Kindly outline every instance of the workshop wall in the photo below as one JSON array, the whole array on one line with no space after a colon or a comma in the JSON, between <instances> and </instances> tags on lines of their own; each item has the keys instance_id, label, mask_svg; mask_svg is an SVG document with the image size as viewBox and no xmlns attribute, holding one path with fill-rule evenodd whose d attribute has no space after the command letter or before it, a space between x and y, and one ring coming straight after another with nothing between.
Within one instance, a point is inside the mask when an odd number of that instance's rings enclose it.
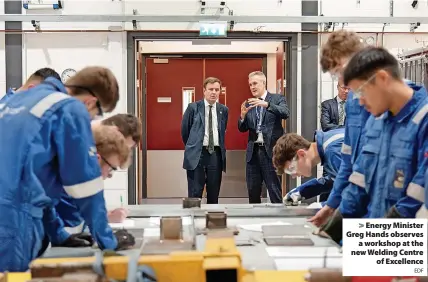
<instances>
[{"instance_id":1,"label":"workshop wall","mask_svg":"<svg viewBox=\"0 0 428 282\"><path fill-rule=\"evenodd\" d=\"M64 70L69 68L77 70L89 65L95 65L104 66L110 68L117 77L120 89L120 99L114 112L105 116L117 113L127 112L126 95L126 57L124 44L125 40L122 33L62 33L58 34L48 33L28 33L24 35L24 49L25 59L23 68L25 73L24 77L30 76L35 70L46 66L55 69L60 75ZM105 181L105 194L108 205L120 205L120 195L125 203L127 200L127 170L116 171L112 178Z\"/></svg>"}]
</instances>

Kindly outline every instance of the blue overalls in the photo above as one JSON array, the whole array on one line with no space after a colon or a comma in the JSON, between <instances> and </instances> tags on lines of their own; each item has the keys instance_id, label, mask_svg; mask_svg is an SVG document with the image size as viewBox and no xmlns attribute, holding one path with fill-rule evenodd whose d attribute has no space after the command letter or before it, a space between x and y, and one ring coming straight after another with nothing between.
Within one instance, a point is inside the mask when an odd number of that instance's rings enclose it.
<instances>
[{"instance_id":1,"label":"blue overalls","mask_svg":"<svg viewBox=\"0 0 428 282\"><path fill-rule=\"evenodd\" d=\"M82 224L84 220L81 216L79 211L74 202L74 199L72 198L67 194L64 191L59 202L56 206L56 210L58 214L58 215L63 221L65 227L69 227L74 228L80 226L78 225L82 225L82 232L84 228Z\"/></svg>"},{"instance_id":2,"label":"blue overalls","mask_svg":"<svg viewBox=\"0 0 428 282\"><path fill-rule=\"evenodd\" d=\"M14 95L15 91L14 89L10 88L9 88L5 95L0 99L0 104L5 103L7 99Z\"/></svg>"},{"instance_id":3,"label":"blue overalls","mask_svg":"<svg viewBox=\"0 0 428 282\"><path fill-rule=\"evenodd\" d=\"M66 94L66 90L61 82L53 78L48 78L40 85L12 96L4 104L0 104L0 169L3 173L0 176L0 271L22 272L27 270L30 262L37 256L46 231L52 242L60 242L68 238L69 234L64 231L54 209L55 201L59 200L63 186L68 194L73 197L83 217L88 224L93 235L101 249L116 249L117 242L108 223L103 192L103 183L91 129L89 113L82 102Z\"/></svg>"},{"instance_id":4,"label":"blue overalls","mask_svg":"<svg viewBox=\"0 0 428 282\"><path fill-rule=\"evenodd\" d=\"M319 156L321 160L321 164L326 172L327 176L316 179L314 178L297 187L289 192L291 194L297 192L299 192L302 198L309 199L324 193L328 193L332 190L333 183L339 170L341 162L341 149L344 139L345 129L340 128L325 132L318 130L315 134L315 139ZM324 202L320 204L324 205Z\"/></svg>"},{"instance_id":5,"label":"blue overalls","mask_svg":"<svg viewBox=\"0 0 428 282\"><path fill-rule=\"evenodd\" d=\"M418 218L423 218L428 219L428 168L425 174L425 187L424 203L421 207L419 211L416 216ZM428 152L426 152L426 158L428 158Z\"/></svg>"},{"instance_id":6,"label":"blue overalls","mask_svg":"<svg viewBox=\"0 0 428 282\"><path fill-rule=\"evenodd\" d=\"M414 218L424 200L425 173L428 167L428 100L427 93L424 87L411 85L414 90L414 94L412 98L395 117L388 112L378 117L371 116L367 122L365 138L360 157L354 166L353 171L349 179L351 185L344 190L342 202L339 209L343 217L355 217L382 218L393 206L401 217Z\"/></svg>"},{"instance_id":7,"label":"blue overalls","mask_svg":"<svg viewBox=\"0 0 428 282\"><path fill-rule=\"evenodd\" d=\"M332 190L326 202L326 205L334 209L338 208L342 199L342 192L349 184L348 179L352 172L352 167L360 153L361 149L361 137L364 136L365 130L364 130L366 122L370 115L359 103L359 99L353 99L353 92L349 92L345 106L346 117L345 124L345 134L341 152L341 163L339 171L334 182Z\"/></svg>"}]
</instances>

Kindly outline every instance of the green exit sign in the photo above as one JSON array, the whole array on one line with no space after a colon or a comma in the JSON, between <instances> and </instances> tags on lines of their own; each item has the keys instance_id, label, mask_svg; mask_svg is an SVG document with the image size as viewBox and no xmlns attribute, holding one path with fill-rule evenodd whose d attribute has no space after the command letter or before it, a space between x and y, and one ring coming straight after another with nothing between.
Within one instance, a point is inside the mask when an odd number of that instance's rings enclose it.
<instances>
[{"instance_id":1,"label":"green exit sign","mask_svg":"<svg viewBox=\"0 0 428 282\"><path fill-rule=\"evenodd\" d=\"M200 23L200 36L203 37L226 37L227 35L227 22L223 23Z\"/></svg>"}]
</instances>

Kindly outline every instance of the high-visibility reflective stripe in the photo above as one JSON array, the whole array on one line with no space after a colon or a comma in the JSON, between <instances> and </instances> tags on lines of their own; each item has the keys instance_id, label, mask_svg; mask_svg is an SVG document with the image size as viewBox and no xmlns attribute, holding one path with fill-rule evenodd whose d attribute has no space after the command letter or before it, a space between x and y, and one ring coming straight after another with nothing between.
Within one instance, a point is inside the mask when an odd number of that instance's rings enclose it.
<instances>
[{"instance_id":1,"label":"high-visibility reflective stripe","mask_svg":"<svg viewBox=\"0 0 428 282\"><path fill-rule=\"evenodd\" d=\"M64 186L64 190L65 190L67 194L76 199L79 199L89 197L94 195L103 190L104 186L103 180L102 177L98 177L98 178L82 183L70 186Z\"/></svg>"},{"instance_id":2,"label":"high-visibility reflective stripe","mask_svg":"<svg viewBox=\"0 0 428 282\"><path fill-rule=\"evenodd\" d=\"M421 121L425 116L428 112L428 104L425 105L425 106L421 108L417 114L415 115L413 119L412 119L415 124L419 124Z\"/></svg>"},{"instance_id":3,"label":"high-visibility reflective stripe","mask_svg":"<svg viewBox=\"0 0 428 282\"><path fill-rule=\"evenodd\" d=\"M418 212L416 214L416 218L421 218L428 219L428 209L423 205L422 205Z\"/></svg>"},{"instance_id":4,"label":"high-visibility reflective stripe","mask_svg":"<svg viewBox=\"0 0 428 282\"><path fill-rule=\"evenodd\" d=\"M78 225L79 226L71 227L64 227L65 231L69 233L70 234L76 234L81 233L83 232L84 222L83 220L83 222Z\"/></svg>"},{"instance_id":5,"label":"high-visibility reflective stripe","mask_svg":"<svg viewBox=\"0 0 428 282\"><path fill-rule=\"evenodd\" d=\"M422 186L411 182L408 186L408 187L406 192L407 196L411 197L423 203L424 202L425 192L423 187Z\"/></svg>"},{"instance_id":6,"label":"high-visibility reflective stripe","mask_svg":"<svg viewBox=\"0 0 428 282\"><path fill-rule=\"evenodd\" d=\"M350 176L348 181L362 188L365 188L365 176L362 174L357 172L353 172Z\"/></svg>"},{"instance_id":7,"label":"high-visibility reflective stripe","mask_svg":"<svg viewBox=\"0 0 428 282\"><path fill-rule=\"evenodd\" d=\"M351 155L352 153L352 147L343 143L342 145L341 152L342 153L347 155Z\"/></svg>"},{"instance_id":8,"label":"high-visibility reflective stripe","mask_svg":"<svg viewBox=\"0 0 428 282\"><path fill-rule=\"evenodd\" d=\"M341 138L344 138L344 133L339 133L341 134L336 134L332 136L324 142L323 147L323 148L325 151L327 147L333 142Z\"/></svg>"},{"instance_id":9,"label":"high-visibility reflective stripe","mask_svg":"<svg viewBox=\"0 0 428 282\"><path fill-rule=\"evenodd\" d=\"M55 92L51 94L40 100L37 104L30 109L30 113L39 118L40 118L50 109L57 103L65 99L69 99L70 97L69 95L59 92Z\"/></svg>"}]
</instances>

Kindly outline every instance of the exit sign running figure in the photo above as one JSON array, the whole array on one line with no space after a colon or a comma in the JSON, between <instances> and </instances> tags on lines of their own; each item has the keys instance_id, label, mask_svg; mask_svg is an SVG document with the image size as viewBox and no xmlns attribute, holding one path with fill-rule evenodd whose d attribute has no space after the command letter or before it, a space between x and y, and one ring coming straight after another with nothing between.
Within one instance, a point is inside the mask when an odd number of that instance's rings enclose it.
<instances>
[{"instance_id":1,"label":"exit sign running figure","mask_svg":"<svg viewBox=\"0 0 428 282\"><path fill-rule=\"evenodd\" d=\"M200 36L203 37L226 37L227 35L227 22L223 23L200 23Z\"/></svg>"}]
</instances>

